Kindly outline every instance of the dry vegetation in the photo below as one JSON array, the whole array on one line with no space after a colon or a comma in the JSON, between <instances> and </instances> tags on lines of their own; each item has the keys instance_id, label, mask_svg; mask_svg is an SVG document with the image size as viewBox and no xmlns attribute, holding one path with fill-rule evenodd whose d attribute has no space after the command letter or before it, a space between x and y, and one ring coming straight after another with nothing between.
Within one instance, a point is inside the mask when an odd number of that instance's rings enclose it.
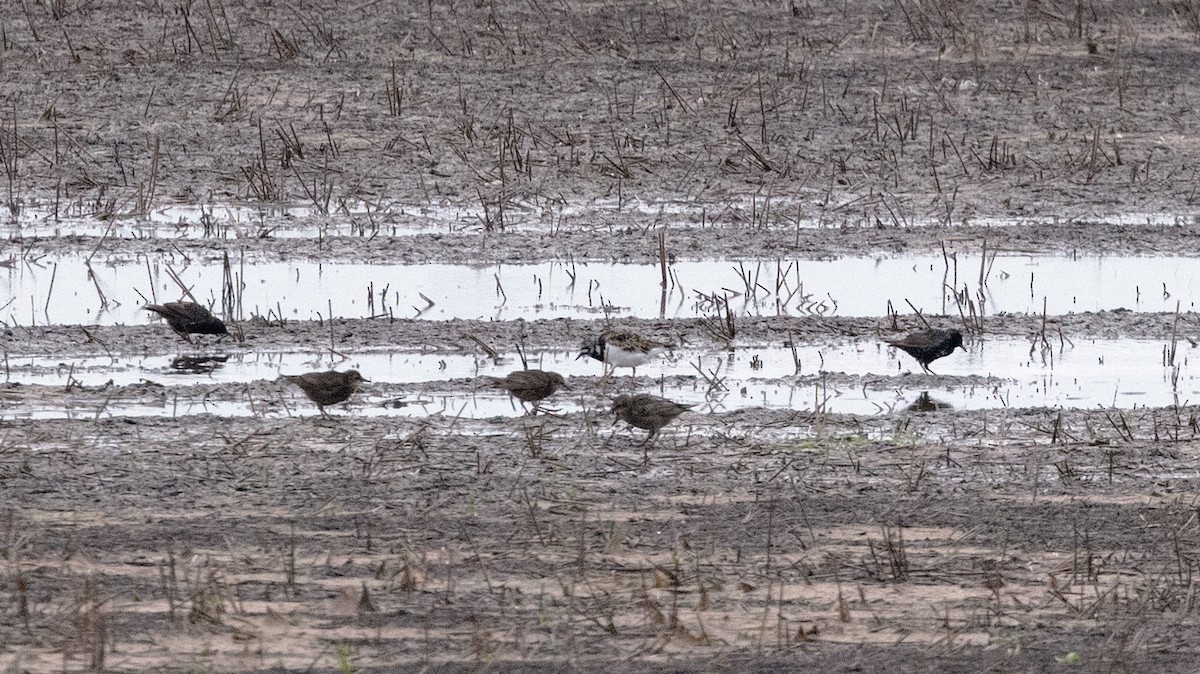
<instances>
[{"instance_id":1,"label":"dry vegetation","mask_svg":"<svg viewBox=\"0 0 1200 674\"><path fill-rule=\"evenodd\" d=\"M0 420L0 667L10 671L595 671L615 669L901 671L1192 671L1200 658L1195 573L1200 567L1196 415L1191 406L1130 410L899 411L870 418L776 409L685 415L643 463L633 435L609 429L603 394L583 387L582 411L530 419L223 417ZM1193 104L1200 10L1197 2L716 2L425 2L218 0L14 0L0 4L0 194L9 218L134 219L170 203L287 202L312 208L311 222L353 222L351 235L298 240L272 236L287 221L263 219L245 240L206 222L205 236L176 243L96 237L35 238L9 228L13 259L59 250L141 257L163 249L227 260L225 310L234 314L236 261L246 254L343 260L530 259L562 255L648 260L677 256L811 254L936 249L949 237L994 250L1180 251L1194 244L1192 220L1175 228L1085 224L1092 215L1193 213L1198 183ZM284 321L283 312L246 322L251 348L396 348L465 341L461 329L348 321L325 324ZM985 322L965 289L953 320L983 335L1109 334L1169 337L1173 365L1177 330L1193 330L1193 315L1020 316ZM743 319L714 294L709 317L673 326L700 345L873 335L899 320ZM45 326L3 336L4 364L28 354L169 353L176 345L141 327ZM471 326L487 345L572 345L601 321ZM154 385L83 391L6 386L0 404L31 394L104 408L112 398L166 399ZM267 383L194 386L187 396L262 399ZM433 222L461 232L404 237L404 226ZM1024 223L1002 231L979 225L1009 218Z\"/></svg>"}]
</instances>

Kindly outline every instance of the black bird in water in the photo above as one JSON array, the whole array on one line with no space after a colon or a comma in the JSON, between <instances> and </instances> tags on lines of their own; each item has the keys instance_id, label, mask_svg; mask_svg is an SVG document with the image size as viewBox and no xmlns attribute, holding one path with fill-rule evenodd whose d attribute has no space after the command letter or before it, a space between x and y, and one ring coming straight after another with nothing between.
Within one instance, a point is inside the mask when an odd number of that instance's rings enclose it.
<instances>
[{"instance_id":1,"label":"black bird in water","mask_svg":"<svg viewBox=\"0 0 1200 674\"><path fill-rule=\"evenodd\" d=\"M677 403L660 397L648 394L638 394L634 395L622 394L614 399L611 411L616 415L616 420L622 420L633 426L649 431L649 434L644 444L648 444L660 430L685 411L691 409L694 405Z\"/></svg>"},{"instance_id":2,"label":"black bird in water","mask_svg":"<svg viewBox=\"0 0 1200 674\"><path fill-rule=\"evenodd\" d=\"M571 389L560 373L533 369L529 370L514 371L503 378L491 378L491 386L504 389L520 401L523 409L526 402L534 402L534 409L536 413L538 402L548 397L561 388Z\"/></svg>"},{"instance_id":3,"label":"black bird in water","mask_svg":"<svg viewBox=\"0 0 1200 674\"><path fill-rule=\"evenodd\" d=\"M184 339L190 342L189 334L229 335L225 324L205 307L193 302L169 302L161 305L150 304L142 308L156 313L166 320L171 328Z\"/></svg>"},{"instance_id":4,"label":"black bird in water","mask_svg":"<svg viewBox=\"0 0 1200 674\"><path fill-rule=\"evenodd\" d=\"M924 371L931 374L936 374L927 366L935 360L951 354L957 348L961 348L965 351L962 334L958 329L944 330L932 329L910 333L901 340L886 342L891 346L901 349L916 359Z\"/></svg>"},{"instance_id":5,"label":"black bird in water","mask_svg":"<svg viewBox=\"0 0 1200 674\"><path fill-rule=\"evenodd\" d=\"M280 375L284 378L300 387L307 397L317 405L322 416L329 416L325 410L324 406L340 403L348 399L358 388L360 383L367 381L357 370L350 370L343 372L331 370L323 372L316 372L297 375Z\"/></svg>"}]
</instances>

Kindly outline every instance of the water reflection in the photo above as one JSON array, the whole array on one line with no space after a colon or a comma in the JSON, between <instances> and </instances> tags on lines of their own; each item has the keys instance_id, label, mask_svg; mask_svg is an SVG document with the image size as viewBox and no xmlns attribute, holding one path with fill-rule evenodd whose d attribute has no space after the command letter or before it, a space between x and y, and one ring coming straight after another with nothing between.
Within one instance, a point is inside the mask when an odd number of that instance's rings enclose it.
<instances>
[{"instance_id":1,"label":"water reflection","mask_svg":"<svg viewBox=\"0 0 1200 674\"><path fill-rule=\"evenodd\" d=\"M610 315L650 318L709 317L727 301L732 315L883 316L910 303L923 311L950 315L1001 312L1048 314L1120 309L1169 312L1195 310L1200 297L1200 259L1176 257L1070 257L1018 255L996 256L982 294L977 281L939 255L908 255L892 257L845 257L832 260L681 261L670 265L672 283L663 295L660 266L653 264L563 263L477 266L444 264L404 265L247 260L227 270L237 296L232 318L264 317L270 320L323 320L329 316L504 320L569 317L600 318ZM0 295L13 298L4 308L16 321L37 324L146 324L149 320L140 307L146 299L178 297L177 274L200 302L220 308L227 277L222 264L190 262L172 253L133 259L86 259L82 254L45 256L35 263L23 261L0 271Z\"/></svg>"},{"instance_id":2,"label":"water reflection","mask_svg":"<svg viewBox=\"0 0 1200 674\"><path fill-rule=\"evenodd\" d=\"M173 358L168 367L170 371L181 374L210 375L225 364L230 358L229 354L212 355L206 354L199 355L179 355Z\"/></svg>"},{"instance_id":3,"label":"water reflection","mask_svg":"<svg viewBox=\"0 0 1200 674\"><path fill-rule=\"evenodd\" d=\"M914 401L904 409L909 412L926 413L941 410L949 410L954 408L951 404L933 398L928 391L923 391Z\"/></svg>"},{"instance_id":4,"label":"water reflection","mask_svg":"<svg viewBox=\"0 0 1200 674\"><path fill-rule=\"evenodd\" d=\"M1163 343L1152 340L1080 340L1047 356L1020 339L992 339L970 343L968 352L939 361L939 377L918 372L909 358L874 340L798 347L749 347L728 352L680 349L640 367L636 386L629 375L616 375L604 386L599 381L601 364L576 360L573 349L526 353L529 367L561 372L575 388L574 378L587 377L572 394L562 397L563 411L577 410L599 397L635 390L650 392L711 411L761 407L874 415L907 409L970 409L1046 407L1077 408L1116 407L1167 407L1200 400L1200 374L1189 365L1193 347L1185 346L1176 351L1174 365L1164 364ZM52 387L152 384L169 396L186 406L188 385L274 381L282 372L355 368L372 380L357 414L445 414L475 417L521 413L504 392L479 385L485 376L502 377L521 365L513 354L492 358L463 354L394 352L351 352L346 360L331 359L327 352L195 354L196 372L173 366L173 357L45 359L9 357L6 381ZM9 412L27 405L0 400L0 411Z\"/></svg>"}]
</instances>

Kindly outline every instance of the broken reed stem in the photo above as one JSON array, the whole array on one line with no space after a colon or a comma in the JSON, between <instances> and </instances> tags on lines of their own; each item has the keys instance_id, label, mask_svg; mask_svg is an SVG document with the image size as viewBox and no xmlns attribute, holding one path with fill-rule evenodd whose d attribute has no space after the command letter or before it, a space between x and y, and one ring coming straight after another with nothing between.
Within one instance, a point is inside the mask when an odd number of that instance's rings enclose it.
<instances>
[{"instance_id":1,"label":"broken reed stem","mask_svg":"<svg viewBox=\"0 0 1200 674\"><path fill-rule=\"evenodd\" d=\"M45 305L44 308L44 313L48 324L50 321L48 314L49 307L50 305L54 287L58 264L56 261L52 271L52 276L50 282Z\"/></svg>"},{"instance_id":2,"label":"broken reed stem","mask_svg":"<svg viewBox=\"0 0 1200 674\"><path fill-rule=\"evenodd\" d=\"M421 308L416 312L418 317L430 309L435 306L435 302L431 299L422 293L418 292L419 297L426 302L426 307ZM388 309L389 315L391 315L391 309L389 306Z\"/></svg>"},{"instance_id":3,"label":"broken reed stem","mask_svg":"<svg viewBox=\"0 0 1200 674\"><path fill-rule=\"evenodd\" d=\"M798 375L801 373L801 362L799 357L794 334L790 332L788 334L788 344L790 348L793 362L795 367L795 374Z\"/></svg>"},{"instance_id":4,"label":"broken reed stem","mask_svg":"<svg viewBox=\"0 0 1200 674\"><path fill-rule=\"evenodd\" d=\"M1046 337L1047 309L1047 297L1043 296L1043 310L1040 334L1042 342L1048 346L1048 341Z\"/></svg>"},{"instance_id":5,"label":"broken reed stem","mask_svg":"<svg viewBox=\"0 0 1200 674\"><path fill-rule=\"evenodd\" d=\"M87 338L87 342L99 344L109 357L115 361L115 359L107 344L103 341L95 337L96 336L81 326L81 330Z\"/></svg>"},{"instance_id":6,"label":"broken reed stem","mask_svg":"<svg viewBox=\"0 0 1200 674\"><path fill-rule=\"evenodd\" d=\"M1171 348L1168 355L1168 359L1166 359L1166 365L1173 367L1175 366L1175 352L1180 344L1180 301L1175 300L1175 319L1171 324ZM50 281L53 285L53 277ZM49 305L49 299L46 304Z\"/></svg>"},{"instance_id":7,"label":"broken reed stem","mask_svg":"<svg viewBox=\"0 0 1200 674\"><path fill-rule=\"evenodd\" d=\"M230 258L226 250L223 256L223 279L222 288L221 309L226 321L231 318L235 302L235 288L232 275Z\"/></svg>"},{"instance_id":8,"label":"broken reed stem","mask_svg":"<svg viewBox=\"0 0 1200 674\"><path fill-rule=\"evenodd\" d=\"M181 290L183 294L183 296L188 298L194 302L199 303L197 299L192 294L189 287L185 285L177 273L169 265L165 265L168 274Z\"/></svg>"},{"instance_id":9,"label":"broken reed stem","mask_svg":"<svg viewBox=\"0 0 1200 674\"><path fill-rule=\"evenodd\" d=\"M507 297L498 274L497 272L494 276L496 283L497 293L501 296L502 300L501 304L503 305L507 303Z\"/></svg>"},{"instance_id":10,"label":"broken reed stem","mask_svg":"<svg viewBox=\"0 0 1200 674\"><path fill-rule=\"evenodd\" d=\"M89 265L94 256L96 255L108 238L113 230L115 223L110 222L106 228L100 239L95 247L88 256L85 261Z\"/></svg>"},{"instance_id":11,"label":"broken reed stem","mask_svg":"<svg viewBox=\"0 0 1200 674\"><path fill-rule=\"evenodd\" d=\"M665 244L666 234L665 230L659 232L658 237L660 265L661 271L661 287L665 289L668 285L668 269Z\"/></svg>"},{"instance_id":12,"label":"broken reed stem","mask_svg":"<svg viewBox=\"0 0 1200 674\"><path fill-rule=\"evenodd\" d=\"M979 287L981 292L985 285L985 276L987 257L987 241L985 237L982 242L982 247L981 264L979 274Z\"/></svg>"},{"instance_id":13,"label":"broken reed stem","mask_svg":"<svg viewBox=\"0 0 1200 674\"><path fill-rule=\"evenodd\" d=\"M113 398L115 394L115 389L109 389L105 399L97 409L93 418L93 422L98 422Z\"/></svg>"},{"instance_id":14,"label":"broken reed stem","mask_svg":"<svg viewBox=\"0 0 1200 674\"><path fill-rule=\"evenodd\" d=\"M88 279L92 281L100 299L101 309L107 309L108 305L108 300L101 288L90 263L86 264Z\"/></svg>"},{"instance_id":15,"label":"broken reed stem","mask_svg":"<svg viewBox=\"0 0 1200 674\"><path fill-rule=\"evenodd\" d=\"M331 345L331 353L337 354L334 332L332 308L332 303L331 299L327 299Z\"/></svg>"},{"instance_id":16,"label":"broken reed stem","mask_svg":"<svg viewBox=\"0 0 1200 674\"><path fill-rule=\"evenodd\" d=\"M150 175L142 206L142 212L147 214L151 211L154 198L157 188L157 184L160 161L160 138L156 136L154 142Z\"/></svg>"},{"instance_id":17,"label":"broken reed stem","mask_svg":"<svg viewBox=\"0 0 1200 674\"><path fill-rule=\"evenodd\" d=\"M481 348L488 356L490 358L494 360L499 357L498 353L491 347L480 339L480 338L473 334L468 333L466 337L471 340Z\"/></svg>"},{"instance_id":18,"label":"broken reed stem","mask_svg":"<svg viewBox=\"0 0 1200 674\"><path fill-rule=\"evenodd\" d=\"M5 137L4 140L10 140L10 148L4 147L5 143L0 140L0 158L3 162L6 175L8 188L7 203L10 214L15 217L19 211L18 197L19 191L19 160L18 125L16 99L14 98L11 106L12 116L11 139ZM32 31L33 23L30 19L29 24ZM4 128L6 137L8 129ZM37 39L36 31L33 38Z\"/></svg>"},{"instance_id":19,"label":"broken reed stem","mask_svg":"<svg viewBox=\"0 0 1200 674\"><path fill-rule=\"evenodd\" d=\"M151 291L149 301L152 303L157 304L156 297L156 290L154 280L154 276L150 265L149 256L145 260L149 283Z\"/></svg>"},{"instance_id":20,"label":"broken reed stem","mask_svg":"<svg viewBox=\"0 0 1200 674\"><path fill-rule=\"evenodd\" d=\"M719 376L719 372L724 361L719 361L715 370L706 372L702 366L702 360L700 356L697 356L697 361L691 364L692 367L707 384L708 388L705 396L710 395L717 391L728 390L724 384L725 378Z\"/></svg>"},{"instance_id":21,"label":"broken reed stem","mask_svg":"<svg viewBox=\"0 0 1200 674\"><path fill-rule=\"evenodd\" d=\"M932 327L919 310L906 298L905 300L909 307L913 310L916 315L926 327L928 329L932 329Z\"/></svg>"},{"instance_id":22,"label":"broken reed stem","mask_svg":"<svg viewBox=\"0 0 1200 674\"><path fill-rule=\"evenodd\" d=\"M243 247L240 252L238 284L236 291L236 311L234 315L236 320L240 321L244 319L243 308L243 292L245 285L244 279L246 278L245 269L245 248ZM282 325L282 313L280 319Z\"/></svg>"}]
</instances>

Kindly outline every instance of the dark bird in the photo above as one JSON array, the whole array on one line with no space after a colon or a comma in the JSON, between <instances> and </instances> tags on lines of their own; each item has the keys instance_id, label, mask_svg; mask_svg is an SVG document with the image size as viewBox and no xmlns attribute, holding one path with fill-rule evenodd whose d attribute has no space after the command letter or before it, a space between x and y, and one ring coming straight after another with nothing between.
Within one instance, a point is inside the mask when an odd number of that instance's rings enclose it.
<instances>
[{"instance_id":1,"label":"dark bird","mask_svg":"<svg viewBox=\"0 0 1200 674\"><path fill-rule=\"evenodd\" d=\"M636 379L636 367L648 363L671 345L666 343L648 339L634 332L625 330L612 330L603 332L598 336L582 343L576 359L590 357L605 364L605 378L617 367L630 367Z\"/></svg>"},{"instance_id":2,"label":"dark bird","mask_svg":"<svg viewBox=\"0 0 1200 674\"><path fill-rule=\"evenodd\" d=\"M142 308L156 313L166 320L170 327L178 334L190 343L190 334L228 335L228 331L223 321L213 315L209 309L199 304L192 302L169 302L161 305L150 304Z\"/></svg>"},{"instance_id":3,"label":"dark bird","mask_svg":"<svg viewBox=\"0 0 1200 674\"><path fill-rule=\"evenodd\" d=\"M526 402L533 402L536 413L538 402L553 394L561 388L571 388L558 372L535 370L527 370L515 371L502 378L492 378L491 386L504 389L520 401L524 410Z\"/></svg>"},{"instance_id":4,"label":"dark bird","mask_svg":"<svg viewBox=\"0 0 1200 674\"><path fill-rule=\"evenodd\" d=\"M886 342L891 346L901 349L916 359L924 371L931 374L936 374L928 366L933 361L951 354L957 348L961 348L965 351L962 333L957 329L945 330L930 329L911 333L900 340Z\"/></svg>"},{"instance_id":5,"label":"dark bird","mask_svg":"<svg viewBox=\"0 0 1200 674\"><path fill-rule=\"evenodd\" d=\"M660 397L648 394L640 394L632 395L624 394L616 397L613 402L612 411L616 416L614 423L618 420L624 421L633 426L650 431L644 444L648 444L661 429L685 411L691 409L694 405L677 403Z\"/></svg>"},{"instance_id":6,"label":"dark bird","mask_svg":"<svg viewBox=\"0 0 1200 674\"><path fill-rule=\"evenodd\" d=\"M325 406L340 403L348 399L358 388L360 383L368 381L356 370L350 370L343 372L331 370L323 372L315 372L298 375L280 375L284 378L300 387L310 400L315 403L323 416L329 416L324 409Z\"/></svg>"}]
</instances>

